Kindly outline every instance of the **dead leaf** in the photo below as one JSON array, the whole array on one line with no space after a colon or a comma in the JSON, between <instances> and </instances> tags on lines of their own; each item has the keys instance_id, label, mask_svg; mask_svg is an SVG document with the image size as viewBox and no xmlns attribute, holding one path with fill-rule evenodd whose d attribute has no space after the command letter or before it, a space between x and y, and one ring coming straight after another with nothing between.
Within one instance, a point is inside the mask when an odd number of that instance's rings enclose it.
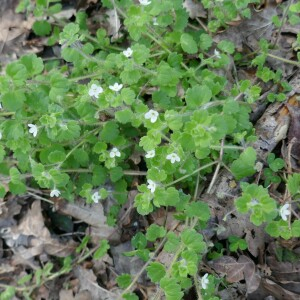
<instances>
[{"instance_id":1,"label":"dead leaf","mask_svg":"<svg viewBox=\"0 0 300 300\"><path fill-rule=\"evenodd\" d=\"M58 212L71 216L88 224L92 226L88 230L87 234L91 235L94 243L98 243L102 239L107 239L110 241L116 242L119 241L119 233L115 228L111 227L106 224L106 216L105 218L103 207L101 203L95 204L88 204L82 199L78 199L73 203L60 199L55 203L55 207Z\"/></svg>"},{"instance_id":2,"label":"dead leaf","mask_svg":"<svg viewBox=\"0 0 300 300\"><path fill-rule=\"evenodd\" d=\"M119 17L116 9L106 10L106 15L108 16L108 20L107 18L108 23L107 34L110 36L112 36L112 40L115 40L121 37L119 30L121 26L120 18Z\"/></svg>"},{"instance_id":3,"label":"dead leaf","mask_svg":"<svg viewBox=\"0 0 300 300\"><path fill-rule=\"evenodd\" d=\"M256 267L254 263L251 259L246 256L243 255L239 257L238 261L239 263L243 263L247 266L244 269L244 275L246 283L247 290L247 294L253 293L253 292L257 290L260 284L261 280L261 278L256 271Z\"/></svg>"},{"instance_id":4,"label":"dead leaf","mask_svg":"<svg viewBox=\"0 0 300 300\"><path fill-rule=\"evenodd\" d=\"M97 277L94 274L92 270L87 270L83 268L79 265L74 271L75 275L79 280L79 291L87 291L91 294L91 299L115 300L119 297L121 293L118 291L111 292L102 287L98 285L97 281Z\"/></svg>"},{"instance_id":5,"label":"dead leaf","mask_svg":"<svg viewBox=\"0 0 300 300\"><path fill-rule=\"evenodd\" d=\"M247 293L251 293L255 291L258 287L260 283L260 276L256 273L256 269L255 265L253 261L247 257L242 254L237 261L234 257L228 256L224 256L217 259L209 262L209 265L219 273L226 275L226 280L230 283L238 282L245 279L247 288Z\"/></svg>"},{"instance_id":6,"label":"dead leaf","mask_svg":"<svg viewBox=\"0 0 300 300\"><path fill-rule=\"evenodd\" d=\"M23 259L27 260L44 252L48 254L60 257L64 257L71 254L74 250L76 246L75 242L71 240L65 241L62 243L57 239L52 238L49 231L45 226L43 217L41 211L41 204L39 200L32 203L31 208L17 226L13 226L6 233L4 237L7 243L15 252L15 258L17 262Z\"/></svg>"},{"instance_id":7,"label":"dead leaf","mask_svg":"<svg viewBox=\"0 0 300 300\"><path fill-rule=\"evenodd\" d=\"M183 7L185 8L188 13L190 18L193 19L197 18L195 17L206 18L207 16L207 15L206 11L201 3L197 1L191 0L185 0L183 3Z\"/></svg>"},{"instance_id":8,"label":"dead leaf","mask_svg":"<svg viewBox=\"0 0 300 300\"><path fill-rule=\"evenodd\" d=\"M209 262L209 265L217 272L221 274L226 275L226 280L230 283L238 282L244 279L244 274L243 272L247 264L242 263L242 264L238 263L234 257L228 256L224 256Z\"/></svg>"}]
</instances>

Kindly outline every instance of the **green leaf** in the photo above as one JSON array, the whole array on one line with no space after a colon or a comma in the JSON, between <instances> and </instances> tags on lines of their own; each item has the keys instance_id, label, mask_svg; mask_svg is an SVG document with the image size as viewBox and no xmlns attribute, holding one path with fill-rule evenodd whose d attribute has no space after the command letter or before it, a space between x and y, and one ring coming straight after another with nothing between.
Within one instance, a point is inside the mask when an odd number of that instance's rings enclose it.
<instances>
[{"instance_id":1,"label":"green leaf","mask_svg":"<svg viewBox=\"0 0 300 300\"><path fill-rule=\"evenodd\" d=\"M132 56L134 60L137 64L142 64L146 62L149 57L150 53L149 47L148 49L145 45L139 44L134 44L136 45L132 46L133 53Z\"/></svg>"},{"instance_id":2,"label":"green leaf","mask_svg":"<svg viewBox=\"0 0 300 300\"><path fill-rule=\"evenodd\" d=\"M16 111L24 107L23 106L23 105L26 99L26 98L23 92L19 91L12 91L7 93L2 96L2 100L4 108L10 111Z\"/></svg>"},{"instance_id":3,"label":"green leaf","mask_svg":"<svg viewBox=\"0 0 300 300\"><path fill-rule=\"evenodd\" d=\"M99 259L103 257L107 252L110 248L110 246L107 240L101 240L100 243L99 247L93 255L93 259Z\"/></svg>"},{"instance_id":4,"label":"green leaf","mask_svg":"<svg viewBox=\"0 0 300 300\"><path fill-rule=\"evenodd\" d=\"M193 54L197 53L198 49L197 44L193 37L189 34L188 33L184 33L181 35L180 42L181 46L183 50L184 51L189 54Z\"/></svg>"},{"instance_id":5,"label":"green leaf","mask_svg":"<svg viewBox=\"0 0 300 300\"><path fill-rule=\"evenodd\" d=\"M237 160L234 161L231 166L231 170L236 179L239 180L245 177L253 175L256 171L254 167L255 166L256 158L256 151L251 147L247 147Z\"/></svg>"},{"instance_id":6,"label":"green leaf","mask_svg":"<svg viewBox=\"0 0 300 300\"><path fill-rule=\"evenodd\" d=\"M221 50L230 54L233 54L235 49L235 45L231 42L227 40L223 40L218 44L218 48Z\"/></svg>"},{"instance_id":7,"label":"green leaf","mask_svg":"<svg viewBox=\"0 0 300 300\"><path fill-rule=\"evenodd\" d=\"M289 8L290 11L294 13L300 13L300 3L298 2L299 3L292 4Z\"/></svg>"},{"instance_id":8,"label":"green leaf","mask_svg":"<svg viewBox=\"0 0 300 300\"><path fill-rule=\"evenodd\" d=\"M136 294L132 293L126 293L128 294L124 294L123 297L122 295L123 299L128 300L139 300L139 298Z\"/></svg>"},{"instance_id":9,"label":"green leaf","mask_svg":"<svg viewBox=\"0 0 300 300\"><path fill-rule=\"evenodd\" d=\"M38 57L34 54L28 54L30 55L26 55L21 58L20 61L26 68L29 75L33 76L39 74L43 71L44 67L43 60L39 57Z\"/></svg>"},{"instance_id":10,"label":"green leaf","mask_svg":"<svg viewBox=\"0 0 300 300\"><path fill-rule=\"evenodd\" d=\"M115 182L122 178L124 174L123 171L124 170L120 167L115 167L111 169L110 170L110 178L112 182Z\"/></svg>"},{"instance_id":11,"label":"green leaf","mask_svg":"<svg viewBox=\"0 0 300 300\"><path fill-rule=\"evenodd\" d=\"M16 291L15 287L11 286L7 286L3 292L1 292L0 296L0 300L11 300L14 296Z\"/></svg>"},{"instance_id":12,"label":"green leaf","mask_svg":"<svg viewBox=\"0 0 300 300\"><path fill-rule=\"evenodd\" d=\"M164 237L166 233L166 231L164 227L156 225L157 224L151 224L150 227L148 227L146 235L147 240L154 242L156 239Z\"/></svg>"},{"instance_id":13,"label":"green leaf","mask_svg":"<svg viewBox=\"0 0 300 300\"><path fill-rule=\"evenodd\" d=\"M119 131L117 123L113 121L108 121L104 126L101 132L100 137L102 140L108 143L110 143L117 139L119 135Z\"/></svg>"},{"instance_id":14,"label":"green leaf","mask_svg":"<svg viewBox=\"0 0 300 300\"><path fill-rule=\"evenodd\" d=\"M206 244L203 240L203 236L195 231L194 229L186 229L182 232L181 237L181 239L185 246L190 250L192 250L198 253L204 253L206 249Z\"/></svg>"},{"instance_id":15,"label":"green leaf","mask_svg":"<svg viewBox=\"0 0 300 300\"><path fill-rule=\"evenodd\" d=\"M50 23L45 20L41 20L39 21L35 21L32 27L33 30L36 35L41 36L45 36L50 34L51 32L51 27Z\"/></svg>"},{"instance_id":16,"label":"green leaf","mask_svg":"<svg viewBox=\"0 0 300 300\"><path fill-rule=\"evenodd\" d=\"M63 151L59 151L58 150L51 152L48 157L50 163L56 163L64 161L66 159L66 155Z\"/></svg>"},{"instance_id":17,"label":"green leaf","mask_svg":"<svg viewBox=\"0 0 300 300\"><path fill-rule=\"evenodd\" d=\"M295 220L292 224L292 236L295 237L300 237L300 220Z\"/></svg>"},{"instance_id":18,"label":"green leaf","mask_svg":"<svg viewBox=\"0 0 300 300\"><path fill-rule=\"evenodd\" d=\"M167 278L165 277L160 280L160 285L161 287L164 291L167 300L181 300L184 294L183 293L179 284L177 283L175 278Z\"/></svg>"},{"instance_id":19,"label":"green leaf","mask_svg":"<svg viewBox=\"0 0 300 300\"><path fill-rule=\"evenodd\" d=\"M188 217L196 217L200 219L198 220L204 221L208 221L210 217L210 210L208 204L204 202L193 202L189 204L186 209L186 213Z\"/></svg>"},{"instance_id":20,"label":"green leaf","mask_svg":"<svg viewBox=\"0 0 300 300\"><path fill-rule=\"evenodd\" d=\"M147 240L144 234L140 232L139 232L132 238L131 242L132 246L137 249L141 250L145 248L146 248L147 244Z\"/></svg>"},{"instance_id":21,"label":"green leaf","mask_svg":"<svg viewBox=\"0 0 300 300\"><path fill-rule=\"evenodd\" d=\"M3 146L4 145L0 145L0 164L2 162L4 158L6 153Z\"/></svg>"},{"instance_id":22,"label":"green leaf","mask_svg":"<svg viewBox=\"0 0 300 300\"><path fill-rule=\"evenodd\" d=\"M192 109L197 108L201 105L202 105L210 101L212 97L212 93L208 86L200 85L194 85L193 87L188 89L186 93L186 98L187 106Z\"/></svg>"},{"instance_id":23,"label":"green leaf","mask_svg":"<svg viewBox=\"0 0 300 300\"><path fill-rule=\"evenodd\" d=\"M145 269L147 270L147 274L150 279L153 283L158 282L165 276L166 272L165 268L161 263L157 262L153 262Z\"/></svg>"},{"instance_id":24,"label":"green leaf","mask_svg":"<svg viewBox=\"0 0 300 300\"><path fill-rule=\"evenodd\" d=\"M166 252L175 253L180 244L180 240L175 233L171 232L170 231L167 235L167 241L164 246L164 249Z\"/></svg>"},{"instance_id":25,"label":"green leaf","mask_svg":"<svg viewBox=\"0 0 300 300\"><path fill-rule=\"evenodd\" d=\"M200 36L199 46L201 50L206 51L212 46L213 41L210 35L206 34L207 33L202 33Z\"/></svg>"},{"instance_id":26,"label":"green leaf","mask_svg":"<svg viewBox=\"0 0 300 300\"><path fill-rule=\"evenodd\" d=\"M287 181L287 185L288 189L292 196L294 196L300 192L300 174L296 174L296 173L294 174L289 176Z\"/></svg>"},{"instance_id":27,"label":"green leaf","mask_svg":"<svg viewBox=\"0 0 300 300\"><path fill-rule=\"evenodd\" d=\"M119 276L116 279L118 286L123 289L127 288L130 284L132 280L130 274L123 274Z\"/></svg>"},{"instance_id":28,"label":"green leaf","mask_svg":"<svg viewBox=\"0 0 300 300\"><path fill-rule=\"evenodd\" d=\"M78 24L70 23L64 27L63 32L60 33L60 44L66 44L66 46L69 45L73 44L74 42L78 40L79 36L78 37L78 33L80 29Z\"/></svg>"},{"instance_id":29,"label":"green leaf","mask_svg":"<svg viewBox=\"0 0 300 300\"><path fill-rule=\"evenodd\" d=\"M115 116L118 121L123 124L130 123L134 117L134 115L132 111L128 108L126 109L125 109L121 111L116 112Z\"/></svg>"},{"instance_id":30,"label":"green leaf","mask_svg":"<svg viewBox=\"0 0 300 300\"><path fill-rule=\"evenodd\" d=\"M24 276L17 281L18 285L24 285L32 279L32 274L28 274Z\"/></svg>"}]
</instances>

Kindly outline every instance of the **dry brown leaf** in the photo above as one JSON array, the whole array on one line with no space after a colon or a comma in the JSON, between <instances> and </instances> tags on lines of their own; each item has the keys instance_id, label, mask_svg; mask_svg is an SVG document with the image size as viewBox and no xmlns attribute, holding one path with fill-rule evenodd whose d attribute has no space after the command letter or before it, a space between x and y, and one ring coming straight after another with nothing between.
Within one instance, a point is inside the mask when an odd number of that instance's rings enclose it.
<instances>
[{"instance_id":1,"label":"dry brown leaf","mask_svg":"<svg viewBox=\"0 0 300 300\"><path fill-rule=\"evenodd\" d=\"M209 265L219 273L222 274L226 275L226 280L230 283L238 282L244 279L244 274L243 272L247 264L243 264L238 263L234 257L228 256L224 256L209 262Z\"/></svg>"},{"instance_id":2,"label":"dry brown leaf","mask_svg":"<svg viewBox=\"0 0 300 300\"><path fill-rule=\"evenodd\" d=\"M32 204L31 208L17 226L11 227L11 230L7 232L5 238L7 244L15 250L15 260L18 261L27 260L44 252L50 255L56 255L54 256L64 257L71 254L74 250L76 246L75 242L71 241L64 243L62 243L51 237L49 230L45 226L43 217L41 211L41 203L37 200Z\"/></svg>"},{"instance_id":3,"label":"dry brown leaf","mask_svg":"<svg viewBox=\"0 0 300 300\"><path fill-rule=\"evenodd\" d=\"M115 242L119 241L119 233L115 229L111 227L106 224L106 216L105 218L103 207L101 203L87 205L83 199L78 199L73 203L59 199L55 204L56 210L60 213L71 216L88 224L91 225L87 233L91 235L94 243L98 243L99 240L103 239L107 239Z\"/></svg>"},{"instance_id":4,"label":"dry brown leaf","mask_svg":"<svg viewBox=\"0 0 300 300\"><path fill-rule=\"evenodd\" d=\"M239 263L243 263L247 266L243 270L246 283L247 291L248 294L252 293L257 290L260 284L261 280L261 278L256 271L256 267L254 263L251 259L246 256L243 255L239 257L238 261Z\"/></svg>"},{"instance_id":5,"label":"dry brown leaf","mask_svg":"<svg viewBox=\"0 0 300 300\"><path fill-rule=\"evenodd\" d=\"M234 257L228 256L224 256L217 259L213 261L209 262L210 266L214 269L219 273L226 275L226 280L230 283L238 282L245 279L247 288L247 292L250 293L254 292L258 287L260 283L260 276L256 273L256 269L255 265L253 261L247 257L242 254L237 261Z\"/></svg>"},{"instance_id":6,"label":"dry brown leaf","mask_svg":"<svg viewBox=\"0 0 300 300\"><path fill-rule=\"evenodd\" d=\"M90 294L91 295L91 299L98 299L113 300L117 299L120 295L121 293L117 291L113 292L107 290L97 284L97 278L94 274L92 270L87 270L83 268L79 265L74 271L75 275L79 280L79 291L83 291L87 290Z\"/></svg>"},{"instance_id":7,"label":"dry brown leaf","mask_svg":"<svg viewBox=\"0 0 300 300\"><path fill-rule=\"evenodd\" d=\"M277 299L298 300L300 299L300 295L289 291L285 289L279 285L272 281L268 279L263 279L262 282L263 287L272 295Z\"/></svg>"},{"instance_id":8,"label":"dry brown leaf","mask_svg":"<svg viewBox=\"0 0 300 300\"><path fill-rule=\"evenodd\" d=\"M193 19L197 18L195 17L206 18L207 16L207 15L206 11L203 6L199 1L189 0L185 0L183 3L183 7L185 8L188 13L190 18Z\"/></svg>"},{"instance_id":9,"label":"dry brown leaf","mask_svg":"<svg viewBox=\"0 0 300 300\"><path fill-rule=\"evenodd\" d=\"M112 40L115 40L121 37L119 30L121 26L120 18L119 17L116 9L106 10L106 15L108 16L108 20L107 18L108 23L107 34L110 36L112 36Z\"/></svg>"}]
</instances>

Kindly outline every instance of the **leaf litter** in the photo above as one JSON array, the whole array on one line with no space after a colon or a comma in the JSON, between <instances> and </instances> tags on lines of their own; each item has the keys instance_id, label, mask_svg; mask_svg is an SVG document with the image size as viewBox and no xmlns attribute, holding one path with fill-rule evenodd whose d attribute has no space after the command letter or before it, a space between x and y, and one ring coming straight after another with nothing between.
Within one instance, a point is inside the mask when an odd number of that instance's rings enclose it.
<instances>
[{"instance_id":1,"label":"leaf litter","mask_svg":"<svg viewBox=\"0 0 300 300\"><path fill-rule=\"evenodd\" d=\"M245 294L246 299L299 299L300 266L298 261L293 261L288 257L292 253L294 258L298 259L300 254L298 242L291 246L280 246L264 232L263 226L257 227L251 224L247 215L241 215L233 211L233 201L240 193L239 184L235 182L231 173L224 169L218 176L216 183L204 199L210 206L213 220L204 233L213 243L222 242L232 235L245 239L248 244L248 252L238 253L234 256L225 255L207 262L207 267L211 268L220 276L226 276L226 281L234 284L219 293L222 299L239 299L242 290ZM175 228L177 222L172 211L166 211L162 208L152 213L148 219L135 219L135 210L132 205L132 194L121 212L117 230L107 225L107 220L102 203L87 205L81 198L72 203L60 199L54 200L53 213L68 215L75 224L84 224L85 233L91 236L94 245L103 239L107 239L114 244L109 254L99 260L90 259L90 265L79 264L72 272L73 279L61 278L60 289L50 291L53 299L115 299L120 295L120 291L116 286L116 275L126 273L136 276L145 264L139 259L123 256L122 252L133 250L129 240L136 231L143 231L151 224L166 225L167 229ZM53 233L50 227L46 226L47 220L46 212L50 208L41 205L40 200L34 199L29 206L16 196L0 202L0 233L1 237L0 252L1 262L0 273L2 277L21 277L27 273L27 268L36 269L40 262L50 262L53 257L65 257L73 253L78 245L78 239L73 239L73 233L64 237ZM299 170L300 110L296 97L300 94L298 69L268 57L269 67L282 70L286 78L292 77L289 83L293 88L283 103L276 102L266 107L266 96L274 87L264 86L263 96L259 102L261 107L253 107L253 111L257 110L255 125L258 140L252 144L257 152L259 160L265 163L267 156L280 146L282 157L287 157L287 144L296 138L296 142L292 148L292 169ZM264 38L271 43L276 40L278 31L272 23L273 16L282 16L283 10L277 7L275 1L267 1L267 5L258 11L254 10L251 19L231 23L228 29L215 35L214 41L231 40L239 52L245 52L248 47L253 51L257 49L259 39ZM41 52L43 40L26 49L21 45L26 41L33 20L26 20L20 15L15 15L9 7L8 13L2 16L0 23L0 61L3 65L21 55L30 52ZM115 9L94 11L93 22L98 19L105 25L112 40L122 37L121 27L122 23ZM295 55L290 50L300 28L285 24L277 41L280 49L269 53L290 59ZM186 0L183 4L192 20L199 18L206 19L207 15L199 1ZM174 258L162 250L157 257L157 261L164 262L167 266ZM139 279L140 290L151 294L145 273ZM39 296L50 297L49 290L45 285L38 289ZM97 1L81 1L80 6L87 9ZM71 18L75 12L73 8L62 12L64 17ZM124 229L131 226L135 229L124 238ZM3 241L12 253L6 256ZM233 64L230 70L224 71L223 76L227 76L232 73ZM138 164L140 157L131 157ZM178 235L183 228L179 226L177 230ZM63 284L64 280L69 283L67 288ZM253 81L251 74L244 73ZM235 78L229 77L229 81L233 82ZM281 249L281 257L276 253ZM8 278L5 283L13 283ZM12 33L9 28L14 28Z\"/></svg>"}]
</instances>

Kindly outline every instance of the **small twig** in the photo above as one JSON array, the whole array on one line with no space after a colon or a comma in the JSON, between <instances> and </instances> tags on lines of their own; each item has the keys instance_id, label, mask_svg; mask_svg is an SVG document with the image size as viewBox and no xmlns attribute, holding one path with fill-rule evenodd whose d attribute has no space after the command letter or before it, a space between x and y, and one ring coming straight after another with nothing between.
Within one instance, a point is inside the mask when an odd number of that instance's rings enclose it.
<instances>
[{"instance_id":1,"label":"small twig","mask_svg":"<svg viewBox=\"0 0 300 300\"><path fill-rule=\"evenodd\" d=\"M224 147L223 149L224 143L224 139L222 139L221 144L221 148L219 157L219 161L214 173L213 177L207 190L207 194L210 194L213 187L217 179L217 175L218 176L222 161L224 152Z\"/></svg>"},{"instance_id":2,"label":"small twig","mask_svg":"<svg viewBox=\"0 0 300 300\"><path fill-rule=\"evenodd\" d=\"M200 18L196 17L196 20L203 29L207 32L208 32L208 29L206 25L202 22Z\"/></svg>"}]
</instances>

